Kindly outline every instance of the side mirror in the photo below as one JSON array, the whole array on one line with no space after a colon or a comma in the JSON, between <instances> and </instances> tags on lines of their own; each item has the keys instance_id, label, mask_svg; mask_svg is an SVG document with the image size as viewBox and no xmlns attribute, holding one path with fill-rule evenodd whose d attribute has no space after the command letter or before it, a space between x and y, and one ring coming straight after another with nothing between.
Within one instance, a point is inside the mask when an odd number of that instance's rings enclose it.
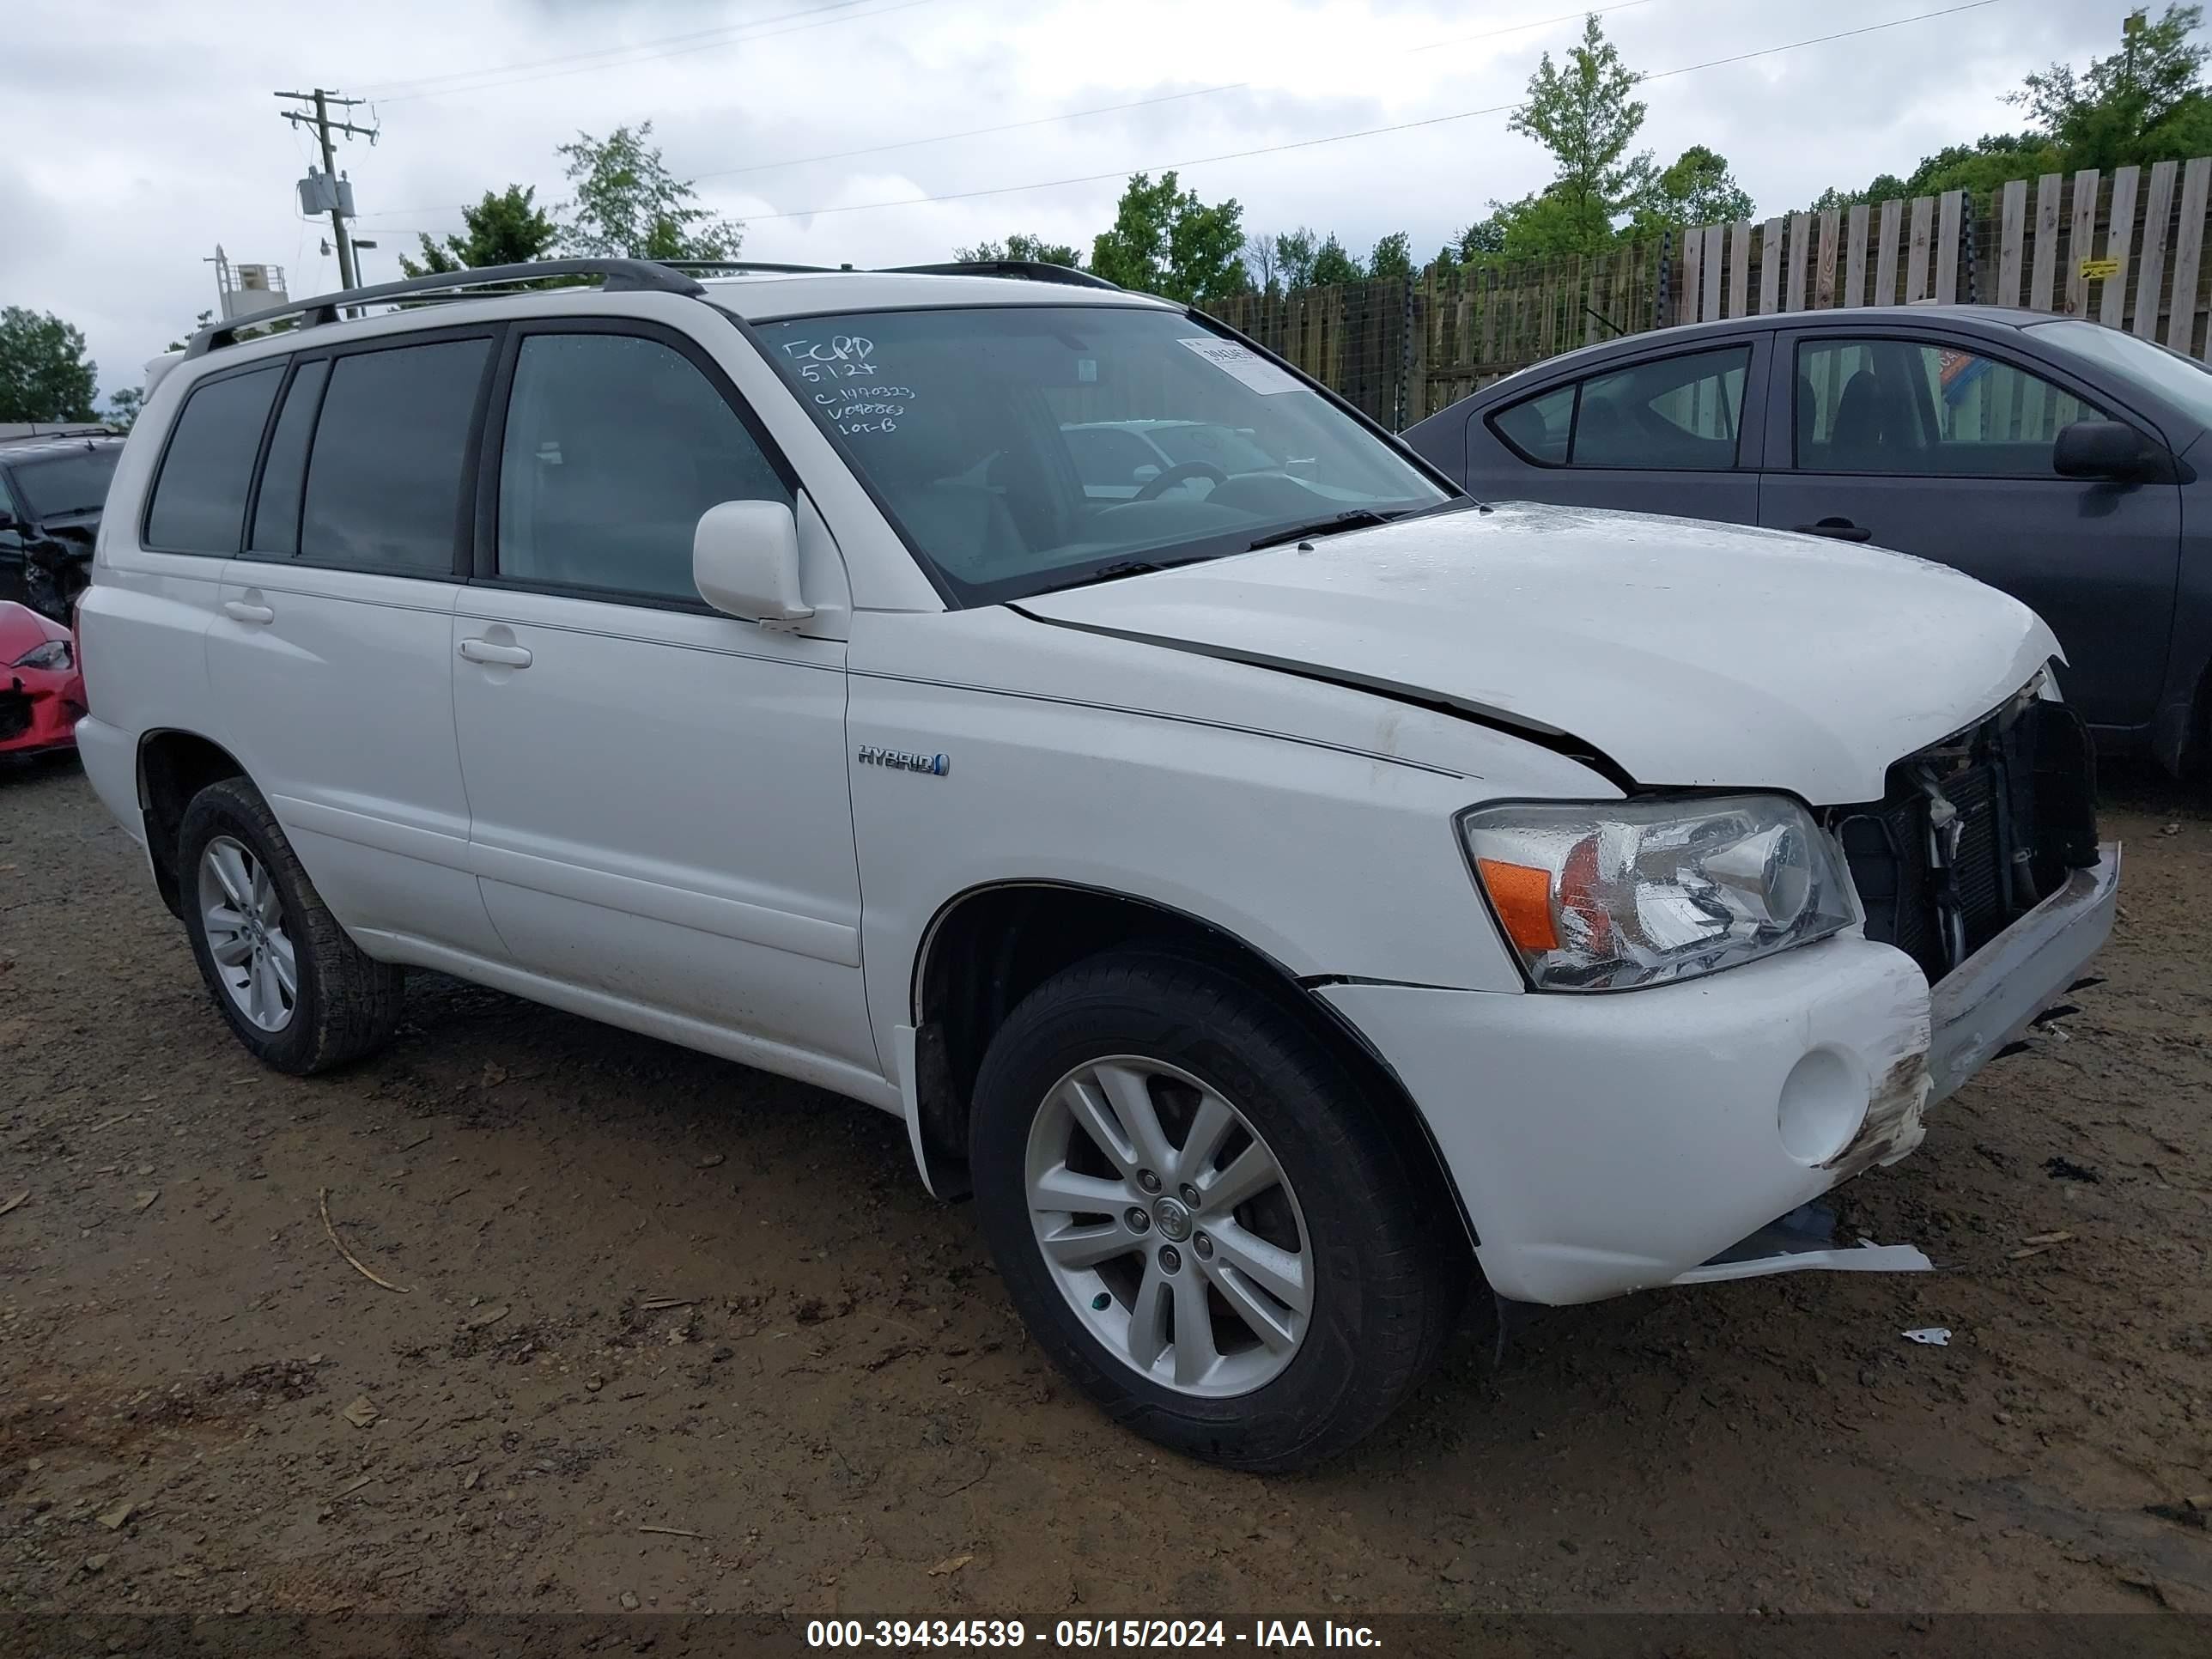
<instances>
[{"instance_id":1,"label":"side mirror","mask_svg":"<svg viewBox=\"0 0 2212 1659\"><path fill-rule=\"evenodd\" d=\"M2088 479L2136 481L2155 476L2158 471L2158 451L2150 441L2129 424L2110 421L2080 421L2063 428L2057 437L2053 453L2053 468L2060 476Z\"/></svg>"},{"instance_id":2,"label":"side mirror","mask_svg":"<svg viewBox=\"0 0 2212 1659\"><path fill-rule=\"evenodd\" d=\"M719 611L770 626L789 625L814 615L801 591L798 529L793 508L778 501L739 501L721 502L703 514L694 533L694 581L702 599Z\"/></svg>"},{"instance_id":3,"label":"side mirror","mask_svg":"<svg viewBox=\"0 0 2212 1659\"><path fill-rule=\"evenodd\" d=\"M1143 464L1133 469L1131 476L1133 481L1140 485L1150 483L1159 477L1163 469L1155 465Z\"/></svg>"}]
</instances>

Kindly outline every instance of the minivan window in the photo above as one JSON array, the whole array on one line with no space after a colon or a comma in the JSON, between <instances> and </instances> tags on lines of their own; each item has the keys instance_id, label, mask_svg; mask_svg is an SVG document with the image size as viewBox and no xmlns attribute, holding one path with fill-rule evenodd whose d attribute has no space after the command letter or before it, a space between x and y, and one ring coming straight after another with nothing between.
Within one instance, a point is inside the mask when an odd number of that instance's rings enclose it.
<instances>
[{"instance_id":1,"label":"minivan window","mask_svg":"<svg viewBox=\"0 0 2212 1659\"><path fill-rule=\"evenodd\" d=\"M484 338L441 341L351 354L335 360L314 434L300 535L300 557L311 562L398 574L449 574L453 571L463 487L469 462L467 439L490 343Z\"/></svg>"},{"instance_id":2,"label":"minivan window","mask_svg":"<svg viewBox=\"0 0 2212 1659\"><path fill-rule=\"evenodd\" d=\"M58 454L43 455L21 461L15 469L15 485L31 517L46 520L100 512L123 446L112 441Z\"/></svg>"},{"instance_id":3,"label":"minivan window","mask_svg":"<svg viewBox=\"0 0 2212 1659\"><path fill-rule=\"evenodd\" d=\"M738 416L708 379L679 352L658 341L612 332L527 335L519 348L503 435L496 544L498 574L512 580L696 601L691 551L697 520L707 509L725 501L794 499Z\"/></svg>"},{"instance_id":4,"label":"minivan window","mask_svg":"<svg viewBox=\"0 0 2212 1659\"><path fill-rule=\"evenodd\" d=\"M149 510L146 531L147 544L158 550L232 556L238 551L242 533L246 495L267 416L283 372L280 363L203 383L189 393L171 435Z\"/></svg>"},{"instance_id":5,"label":"minivan window","mask_svg":"<svg viewBox=\"0 0 2212 1659\"><path fill-rule=\"evenodd\" d=\"M1235 554L1290 529L1419 511L1454 499L1401 452L1292 372L1182 313L1151 306L1024 304L790 319L757 325L765 349L949 595L963 604L995 603L1130 568ZM1140 483L1103 484L1097 453L1079 456L1069 428L1113 431L1146 443L1168 423L1224 430L1235 441L1179 463L1158 455L1159 472Z\"/></svg>"},{"instance_id":6,"label":"minivan window","mask_svg":"<svg viewBox=\"0 0 2212 1659\"><path fill-rule=\"evenodd\" d=\"M297 554L307 448L329 367L327 359L302 363L295 374L277 419L263 472L252 533L246 544L250 553L289 557Z\"/></svg>"}]
</instances>

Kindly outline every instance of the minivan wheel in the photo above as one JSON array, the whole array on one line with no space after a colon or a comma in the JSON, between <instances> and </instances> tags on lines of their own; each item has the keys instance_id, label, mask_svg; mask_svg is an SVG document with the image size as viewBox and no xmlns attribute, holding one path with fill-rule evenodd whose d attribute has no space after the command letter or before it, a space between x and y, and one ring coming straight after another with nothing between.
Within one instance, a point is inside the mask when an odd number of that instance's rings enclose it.
<instances>
[{"instance_id":1,"label":"minivan wheel","mask_svg":"<svg viewBox=\"0 0 2212 1659\"><path fill-rule=\"evenodd\" d=\"M1121 950L1077 963L1040 987L1016 1008L991 1042L975 1085L969 1160L981 1228L1016 1306L1049 1357L1113 1417L1176 1449L1238 1468L1271 1471L1304 1467L1352 1444L1380 1424L1419 1382L1449 1333L1468 1273L1362 1083L1296 1013L1227 967L1172 954Z\"/></svg>"},{"instance_id":2,"label":"minivan wheel","mask_svg":"<svg viewBox=\"0 0 2212 1659\"><path fill-rule=\"evenodd\" d=\"M264 801L246 780L232 777L208 786L190 802L180 829L177 864L191 948L212 996L239 1039L260 1060L278 1070L303 1075L342 1065L384 1042L398 1022L404 990L402 970L369 958L355 945L322 902Z\"/></svg>"}]
</instances>

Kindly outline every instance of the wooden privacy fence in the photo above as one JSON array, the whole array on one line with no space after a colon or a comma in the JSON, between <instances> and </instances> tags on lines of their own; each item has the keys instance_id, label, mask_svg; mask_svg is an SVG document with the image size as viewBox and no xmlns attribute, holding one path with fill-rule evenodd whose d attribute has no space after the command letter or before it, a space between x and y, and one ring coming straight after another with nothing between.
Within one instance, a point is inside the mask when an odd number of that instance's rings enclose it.
<instances>
[{"instance_id":1,"label":"wooden privacy fence","mask_svg":"<svg viewBox=\"0 0 2212 1659\"><path fill-rule=\"evenodd\" d=\"M1433 265L1409 278L1232 297L1210 305L1212 313L1292 362L1385 424L1400 428L1516 369L1598 339L1696 321L1860 305L1984 303L2093 318L2201 359L2212 359L2212 262L2203 257L2212 202L2212 157L2013 181L1985 197L1965 191L1673 232L1586 256L1503 265Z\"/></svg>"}]
</instances>

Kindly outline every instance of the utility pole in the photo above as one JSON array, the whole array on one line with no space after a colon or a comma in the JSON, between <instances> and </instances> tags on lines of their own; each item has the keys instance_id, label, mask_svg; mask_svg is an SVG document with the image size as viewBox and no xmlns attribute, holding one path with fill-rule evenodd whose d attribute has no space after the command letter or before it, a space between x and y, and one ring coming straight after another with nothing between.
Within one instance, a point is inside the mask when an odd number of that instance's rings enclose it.
<instances>
[{"instance_id":1,"label":"utility pole","mask_svg":"<svg viewBox=\"0 0 2212 1659\"><path fill-rule=\"evenodd\" d=\"M340 179L335 164L332 132L377 141L377 130L330 117L333 106L343 111L359 106L365 100L340 97L332 90L317 87L310 93L274 93L281 100L313 105L313 113L304 109L283 111L283 117L296 125L313 126L318 137L323 167L319 186L311 168L310 179L301 183L303 206L309 211L327 210L331 221L343 287L351 289L359 285L354 248L344 223L352 209L350 186Z\"/></svg>"}]
</instances>

